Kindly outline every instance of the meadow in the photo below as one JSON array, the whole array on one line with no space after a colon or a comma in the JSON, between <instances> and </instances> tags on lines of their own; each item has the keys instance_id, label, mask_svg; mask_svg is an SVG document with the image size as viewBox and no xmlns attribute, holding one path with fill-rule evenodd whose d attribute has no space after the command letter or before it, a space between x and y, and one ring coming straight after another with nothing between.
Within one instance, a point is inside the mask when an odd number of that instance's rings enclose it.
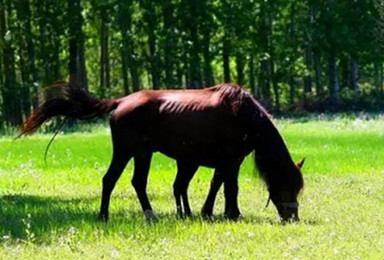
<instances>
[{"instance_id":1,"label":"meadow","mask_svg":"<svg viewBox=\"0 0 384 260\"><path fill-rule=\"evenodd\" d=\"M239 203L244 219L238 222L227 221L223 216L223 194L221 189L215 208L216 218L212 223L201 219L199 212L208 190L213 170L201 167L190 184L189 194L193 217L185 220L176 218L172 187L175 174L175 162L159 154L154 155L149 180L148 191L152 205L159 218L159 223L146 224L134 191L130 183L132 172L131 161L118 183L112 195L109 224L102 223L97 220L101 190L101 180L109 164L112 151L108 127L99 127L87 132L62 134L58 136L50 149L45 165L44 160L44 150L52 134L39 134L13 141L13 136L0 137L0 259L234 259L384 259L384 115L317 116L275 119L276 125L283 136L294 160L307 159L303 169L305 188L300 197L300 223L282 225L277 218L277 212L273 205L265 208L268 196L264 183L253 175L252 157L248 157L242 166L239 181L240 188Z\"/></svg>"}]
</instances>

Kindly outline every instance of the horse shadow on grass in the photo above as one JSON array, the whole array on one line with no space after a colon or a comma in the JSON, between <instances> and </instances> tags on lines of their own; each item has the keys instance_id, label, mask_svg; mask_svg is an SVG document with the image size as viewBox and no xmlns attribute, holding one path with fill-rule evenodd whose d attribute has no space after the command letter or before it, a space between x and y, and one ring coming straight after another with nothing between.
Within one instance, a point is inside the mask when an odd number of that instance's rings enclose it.
<instances>
[{"instance_id":1,"label":"horse shadow on grass","mask_svg":"<svg viewBox=\"0 0 384 260\"><path fill-rule=\"evenodd\" d=\"M8 195L0 197L0 236L10 236L17 239L27 239L32 233L35 238L42 237L53 231L62 230L87 222L88 223L97 222L96 215L92 207L97 198L89 198L63 199L58 197L26 195L20 194Z\"/></svg>"},{"instance_id":2,"label":"horse shadow on grass","mask_svg":"<svg viewBox=\"0 0 384 260\"><path fill-rule=\"evenodd\" d=\"M99 196L83 198L72 198L66 199L58 197L46 196L39 196L19 194L0 196L0 244L6 238L28 240L32 233L35 241L46 241L53 234L65 232L74 228L81 230L86 224L96 231L102 229L107 234L109 228L113 234L116 230L124 229L128 232L135 232L140 229L151 227L145 222L143 214L140 210L134 210L127 208L123 210L111 210L110 217L108 224L99 221L97 217L99 201ZM166 212L156 211L160 222L153 224L159 227L176 225L183 221L187 224L199 223L222 224L230 222L223 214L219 214L212 220L206 220L196 213L190 218L182 219L178 218L175 212ZM260 225L265 224L280 225L276 219L251 214L244 217L239 223ZM310 225L317 225L320 223L315 220L306 220L303 224ZM173 229L167 229L168 232Z\"/></svg>"}]
</instances>

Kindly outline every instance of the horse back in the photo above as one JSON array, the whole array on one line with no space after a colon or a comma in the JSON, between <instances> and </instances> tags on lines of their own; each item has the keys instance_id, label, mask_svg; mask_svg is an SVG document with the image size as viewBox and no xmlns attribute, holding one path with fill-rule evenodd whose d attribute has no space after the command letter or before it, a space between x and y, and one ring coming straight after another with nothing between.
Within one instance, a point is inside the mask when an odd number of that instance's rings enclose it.
<instances>
[{"instance_id":1,"label":"horse back","mask_svg":"<svg viewBox=\"0 0 384 260\"><path fill-rule=\"evenodd\" d=\"M112 116L113 120L129 120L136 115L145 118L154 120L153 116L161 118L183 118L190 121L197 117L199 121L206 119L210 115L216 114L214 115L222 114L226 112L231 113L222 101L219 94L214 92L209 89L204 89L200 90L159 90L155 91L151 90L146 90L134 93L118 100L118 104L116 109Z\"/></svg>"}]
</instances>

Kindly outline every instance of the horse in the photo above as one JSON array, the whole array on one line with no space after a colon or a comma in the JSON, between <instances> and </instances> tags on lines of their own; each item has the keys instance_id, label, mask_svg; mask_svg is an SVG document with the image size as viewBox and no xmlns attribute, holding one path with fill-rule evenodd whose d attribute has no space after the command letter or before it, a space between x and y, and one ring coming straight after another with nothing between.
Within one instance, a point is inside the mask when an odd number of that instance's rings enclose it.
<instances>
[{"instance_id":1,"label":"horse","mask_svg":"<svg viewBox=\"0 0 384 260\"><path fill-rule=\"evenodd\" d=\"M215 168L208 195L201 212L204 217L213 217L213 209L216 196L221 186L224 182L225 216L234 220L242 217L237 203L238 191L238 175L240 166L246 156L254 151L254 163L262 180L266 183L270 198L275 206L281 219L298 221L298 195L304 184L300 168L304 162L294 163L281 136L263 107L242 87L230 84L223 84L203 89L169 90L142 90L121 98L104 100L95 98L71 80L67 82L58 82L42 91L39 105L20 127L21 135L31 134L51 117L63 116L82 120L101 117L109 114L113 153L110 165L102 181L102 192L99 218L104 221L108 221L110 196L127 163L134 157L134 171L131 183L135 190L147 221L156 221L157 218L153 211L146 192L148 174L153 152L159 152L176 160L177 172L173 187L178 216L191 215L187 192L188 186L199 166Z\"/></svg>"}]
</instances>

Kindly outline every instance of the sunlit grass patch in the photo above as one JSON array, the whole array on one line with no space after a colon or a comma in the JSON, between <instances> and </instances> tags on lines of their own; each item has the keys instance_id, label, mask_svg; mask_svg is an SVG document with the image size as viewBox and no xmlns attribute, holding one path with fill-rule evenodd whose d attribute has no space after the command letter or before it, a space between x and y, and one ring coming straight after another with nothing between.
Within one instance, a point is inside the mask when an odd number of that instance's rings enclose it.
<instances>
[{"instance_id":1,"label":"sunlit grass patch","mask_svg":"<svg viewBox=\"0 0 384 260\"><path fill-rule=\"evenodd\" d=\"M384 119L343 118L329 119L320 121L316 119L306 120L276 120L277 125L285 139L294 159L307 158L303 169L305 188L299 199L301 223L282 225L278 222L275 207L264 208L268 195L262 182L253 176L252 157L247 158L241 169L239 203L244 219L239 222L230 222L223 218L223 193L219 193L215 211L217 218L212 222L201 219L199 213L208 191L212 170L202 167L191 182L189 193L193 215L192 219L181 220L176 217L172 186L176 171L174 161L158 154L154 156L149 178L148 191L152 205L159 218L159 223L150 225L145 222L140 206L130 182L132 174L132 161L128 166L112 195L109 224L100 223L97 218L101 192L101 179L107 168L111 157L110 137L107 129L98 129L92 133L73 133L58 136L48 155L47 166L43 160L44 149L49 140L50 135L38 135L15 141L6 137L0 139L0 222L0 259L97 259L101 258L140 259L365 259L383 259L384 255L384 191Z\"/></svg>"}]
</instances>

